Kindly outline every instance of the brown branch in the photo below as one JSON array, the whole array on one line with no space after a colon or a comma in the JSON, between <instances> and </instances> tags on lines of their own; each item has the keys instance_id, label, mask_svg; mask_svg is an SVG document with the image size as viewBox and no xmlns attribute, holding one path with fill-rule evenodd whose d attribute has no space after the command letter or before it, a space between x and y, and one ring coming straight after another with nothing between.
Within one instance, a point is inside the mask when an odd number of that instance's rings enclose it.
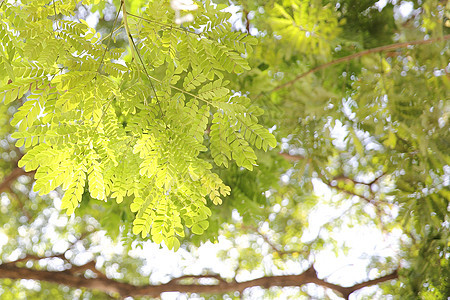
<instances>
[{"instance_id":1,"label":"brown branch","mask_svg":"<svg viewBox=\"0 0 450 300\"><path fill-rule=\"evenodd\" d=\"M10 262L7 262L1 265L0 266L7 266L16 265L17 263L26 262L32 260L38 261L41 260L46 259L59 258L70 263L65 257L65 252L60 254L47 256L39 256L32 254L28 254L24 257ZM99 277L101 277L106 278L105 274L104 274L95 267L95 261L91 260L85 264L78 266L73 266L69 269L65 271L67 271L73 274L79 274L83 273L87 270L91 270L94 273Z\"/></svg>"},{"instance_id":2,"label":"brown branch","mask_svg":"<svg viewBox=\"0 0 450 300\"><path fill-rule=\"evenodd\" d=\"M382 177L386 175L386 172L381 172L383 173L379 176L374 178L371 182L367 183L367 185L371 186L378 182Z\"/></svg>"},{"instance_id":3,"label":"brown branch","mask_svg":"<svg viewBox=\"0 0 450 300\"><path fill-rule=\"evenodd\" d=\"M356 196L364 200L369 203L374 204L374 203L373 199L370 199L365 196L349 190L347 190L337 185L333 185L328 181L323 178L321 178L324 183L331 188L336 189L347 194L352 196Z\"/></svg>"},{"instance_id":4,"label":"brown branch","mask_svg":"<svg viewBox=\"0 0 450 300\"><path fill-rule=\"evenodd\" d=\"M73 274L70 270L54 272L56 271L37 270L8 264L0 265L0 278L7 278L15 280L22 279L29 279L48 282L65 285L74 288L84 288L98 290L107 293L116 293L123 297L129 296L134 297L144 296L159 297L161 293L168 292L193 293L223 293L237 291L242 291L247 288L259 286L265 288L276 287L298 287L308 283L313 283L331 289L341 294L346 300L351 293L362 288L398 278L398 274L396 270L391 274L357 284L350 287L345 287L331 283L317 277L317 274L313 266L301 274L295 275L268 276L242 282L230 281L220 279L217 284L212 284L202 285L198 283L190 284L182 284L174 279L165 284L138 286L127 283L119 282L115 280L104 277L92 278L87 278ZM222 277L209 275L205 277L218 278ZM198 278L198 276L191 276L193 278ZM185 276L182 278L188 278L189 276Z\"/></svg>"},{"instance_id":5,"label":"brown branch","mask_svg":"<svg viewBox=\"0 0 450 300\"><path fill-rule=\"evenodd\" d=\"M243 11L243 12L246 25L246 31L249 35L250 33L250 26L249 13L245 8Z\"/></svg>"},{"instance_id":6,"label":"brown branch","mask_svg":"<svg viewBox=\"0 0 450 300\"><path fill-rule=\"evenodd\" d=\"M298 250L291 250L287 251L285 250L281 250L285 247L282 245L277 245L273 242L271 241L269 237L265 234L258 228L254 226L248 225L241 225L241 229L254 232L260 236L266 243L269 247L281 257L287 255L301 254L305 252L304 251Z\"/></svg>"},{"instance_id":7,"label":"brown branch","mask_svg":"<svg viewBox=\"0 0 450 300\"><path fill-rule=\"evenodd\" d=\"M255 232L260 236L263 238L263 239L269 246L273 251L278 253L280 256L287 253L279 249L280 248L273 243L272 242L266 234L262 233L260 229L254 226L248 225L241 225L241 229L242 229Z\"/></svg>"},{"instance_id":8,"label":"brown branch","mask_svg":"<svg viewBox=\"0 0 450 300\"><path fill-rule=\"evenodd\" d=\"M25 207L23 203L20 199L20 198L14 190L10 187L8 187L9 196L11 196L14 198L23 214L27 219L30 224L33 220L33 217Z\"/></svg>"},{"instance_id":9,"label":"brown branch","mask_svg":"<svg viewBox=\"0 0 450 300\"><path fill-rule=\"evenodd\" d=\"M364 200L368 203L373 205L376 211L376 214L380 222L381 231L386 232L386 229L384 223L383 225L382 217L383 213L379 204L379 202L385 202L381 200L376 201L374 197L375 197L371 189L372 198L369 198L365 196L344 188L337 185L332 185L331 182L327 181L324 177L320 179L328 186L337 190L345 193L349 195L358 197ZM369 184L356 181L350 178L345 177L335 178L335 180L348 180L354 183L355 184L359 184L366 185L372 188L372 185L378 181L381 177L385 175L384 172L383 174L376 178L370 183Z\"/></svg>"},{"instance_id":10,"label":"brown branch","mask_svg":"<svg viewBox=\"0 0 450 300\"><path fill-rule=\"evenodd\" d=\"M16 168L12 170L10 174L3 178L3 179L0 183L0 193L5 192L9 192L13 197L18 204L22 212L27 218L29 222L31 222L33 218L31 214L25 209L24 205L17 194L12 188L12 185L15 180L19 177L23 175L34 176L35 171L27 172L24 169L17 167Z\"/></svg>"},{"instance_id":11,"label":"brown branch","mask_svg":"<svg viewBox=\"0 0 450 300\"><path fill-rule=\"evenodd\" d=\"M270 247L281 256L284 254L287 254L282 250L281 250L274 244L272 242L267 235L263 234L259 229L256 229L257 232Z\"/></svg>"},{"instance_id":12,"label":"brown branch","mask_svg":"<svg viewBox=\"0 0 450 300\"><path fill-rule=\"evenodd\" d=\"M305 159L305 156L301 155L293 155L286 153L279 153L279 155L283 157L287 160L292 161L297 161Z\"/></svg>"},{"instance_id":13,"label":"brown branch","mask_svg":"<svg viewBox=\"0 0 450 300\"><path fill-rule=\"evenodd\" d=\"M364 185L369 187L372 188L372 186L378 182L382 177L386 175L386 173L384 172L379 176L375 177L372 181L367 183L365 182L359 181L352 178L348 177L344 175L339 175L334 177L333 180L340 181L349 181L356 185L358 184L360 185Z\"/></svg>"},{"instance_id":14,"label":"brown branch","mask_svg":"<svg viewBox=\"0 0 450 300\"><path fill-rule=\"evenodd\" d=\"M2 182L0 182L0 193L2 192L9 191L10 189L11 184L19 177L23 175L30 175L35 173L33 172L26 172L24 169L20 168L14 168L9 175L5 177L4 178Z\"/></svg>"},{"instance_id":15,"label":"brown branch","mask_svg":"<svg viewBox=\"0 0 450 300\"><path fill-rule=\"evenodd\" d=\"M100 278L107 278L106 275L97 269L96 270L95 263L96 265L95 261L91 260L85 264L78 266L72 266L72 268L68 269L68 271L74 274L81 274L85 272L86 270L90 270Z\"/></svg>"},{"instance_id":16,"label":"brown branch","mask_svg":"<svg viewBox=\"0 0 450 300\"><path fill-rule=\"evenodd\" d=\"M226 282L220 275L214 274L210 274L212 275L184 275L173 279L168 282L171 283L177 283L185 279L193 279L197 281L200 279L214 279L219 281L220 282L226 283Z\"/></svg>"},{"instance_id":17,"label":"brown branch","mask_svg":"<svg viewBox=\"0 0 450 300\"><path fill-rule=\"evenodd\" d=\"M98 230L99 229L95 228L91 231L85 231L81 233L81 235L72 242L70 243L68 249L66 251L72 248L73 248L73 246L79 242L81 242L83 243L88 236L92 234L97 232Z\"/></svg>"},{"instance_id":18,"label":"brown branch","mask_svg":"<svg viewBox=\"0 0 450 300\"><path fill-rule=\"evenodd\" d=\"M396 270L391 273L387 275L371 280L366 281L358 284L353 285L352 287L346 288L348 292L342 294L345 299L348 299L350 294L362 288L374 285L391 280L398 279L398 270Z\"/></svg>"},{"instance_id":19,"label":"brown branch","mask_svg":"<svg viewBox=\"0 0 450 300\"><path fill-rule=\"evenodd\" d=\"M24 257L13 261L3 263L1 266L7 266L14 265L21 262L26 262L32 260L41 260L46 259L59 258L65 260L64 253L61 254L48 256L37 256L32 254L28 254Z\"/></svg>"},{"instance_id":20,"label":"brown branch","mask_svg":"<svg viewBox=\"0 0 450 300\"><path fill-rule=\"evenodd\" d=\"M308 71L297 76L293 79L289 81L274 88L271 92L275 92L290 86L299 80L309 75L318 71L343 62L349 61L356 58L373 53L375 53L407 47L407 46L428 44L440 41L450 40L450 35L446 35L441 37L433 38L426 40L421 40L405 42L392 44L374 48L366 50L343 57L318 66Z\"/></svg>"}]
</instances>

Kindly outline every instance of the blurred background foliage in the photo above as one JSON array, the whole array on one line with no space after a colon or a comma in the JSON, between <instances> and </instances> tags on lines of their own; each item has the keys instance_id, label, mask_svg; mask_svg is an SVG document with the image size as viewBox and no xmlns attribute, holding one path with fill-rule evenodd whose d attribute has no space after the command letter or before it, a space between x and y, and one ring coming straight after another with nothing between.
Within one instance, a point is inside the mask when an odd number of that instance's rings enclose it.
<instances>
[{"instance_id":1,"label":"blurred background foliage","mask_svg":"<svg viewBox=\"0 0 450 300\"><path fill-rule=\"evenodd\" d=\"M425 44L378 51L336 64L304 76L299 75L323 64L368 49L409 41L448 37L450 33L450 5L447 1L429 0L406 1L342 0L214 0L229 5L234 30L246 32L258 38L259 43L247 57L253 69L228 78L234 91L248 94L254 103L266 111L261 121L277 136L279 147L268 153L258 153L258 167L252 172L234 166L216 171L233 192L222 205L209 207L213 211L208 230L201 236L186 236L177 255L196 262L203 260L200 244L206 242L227 241L219 251L219 261L232 270L224 275L238 280L258 276L299 272L308 268L312 263L319 264L323 253L333 252L338 262L352 252L351 236L354 228L371 235L375 231L386 241L394 240L392 250L388 254L372 253L361 263L367 272L366 278L350 278L348 269L338 271L328 279L343 285L385 274L399 268L399 279L359 294L369 299L391 296L396 299L446 299L450 293L450 220L449 216L450 152L449 120L450 106L450 52L448 38ZM167 277L189 273L189 267L165 271L167 275L154 278L148 258L136 254L140 248L149 249L149 243L130 234L130 226L134 217L129 210L113 201L101 202L85 198L75 216L69 218L59 212L60 190L42 198L32 191L32 174L23 173L11 182L6 181L17 169L17 162L23 154L10 136L15 129L8 124L22 102L17 101L7 106L0 104L0 178L4 179L1 188L1 262L7 262L28 255L52 256L45 260L23 262L27 267L63 271L69 264L80 265L92 259L108 277L137 284L165 282ZM117 296L87 290L73 289L42 282L4 280L0 284L1 299L109 299ZM337 294L320 288L308 287L260 290L213 296L217 299L248 298L337 299ZM120 1L102 1L92 7L78 5L78 18L98 18L97 30L103 34L109 33ZM115 33L114 47L127 47L126 35L120 30ZM147 0L126 1L136 15ZM159 255L157 248L154 244L150 255ZM210 299L212 295L189 295ZM87 277L96 275L86 272Z\"/></svg>"}]
</instances>

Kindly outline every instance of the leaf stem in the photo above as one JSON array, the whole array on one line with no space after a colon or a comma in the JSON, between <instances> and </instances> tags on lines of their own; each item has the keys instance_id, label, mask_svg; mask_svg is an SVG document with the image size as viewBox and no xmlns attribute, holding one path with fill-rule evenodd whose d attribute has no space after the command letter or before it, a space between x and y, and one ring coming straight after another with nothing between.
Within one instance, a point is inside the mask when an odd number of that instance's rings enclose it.
<instances>
[{"instance_id":1,"label":"leaf stem","mask_svg":"<svg viewBox=\"0 0 450 300\"><path fill-rule=\"evenodd\" d=\"M158 106L159 104L159 100L156 91L152 82L152 80L158 82L158 83L162 83L162 81L150 75L147 70L140 54L133 39L128 26L127 17L128 15L137 17L137 16L127 13L126 10L125 5L122 6L124 12L123 14L123 18L125 27L130 44L130 46L134 48L139 59L143 67L144 71L146 75L149 79L150 83L157 100ZM176 90L188 95L189 95L194 98L204 102L210 105L214 105L212 103L206 100L201 98L196 95L169 84L169 87ZM150 20L142 18L140 18L145 20L150 22ZM122 0L123 4L126 0ZM189 32L191 31L186 31ZM133 57L134 59L134 54ZM162 109L161 112L162 114Z\"/></svg>"},{"instance_id":2,"label":"leaf stem","mask_svg":"<svg viewBox=\"0 0 450 300\"><path fill-rule=\"evenodd\" d=\"M154 23L167 28L170 30L174 29L177 30L184 32L187 32L198 36L202 36L204 37L206 36L202 33L198 33L190 30L184 27L173 27L172 25L166 24L140 16L129 13L127 15L140 19L149 23Z\"/></svg>"},{"instance_id":3,"label":"leaf stem","mask_svg":"<svg viewBox=\"0 0 450 300\"><path fill-rule=\"evenodd\" d=\"M113 31L115 27L117 21L120 13L120 11L123 5L123 1L122 1L116 15L113 25L111 29L110 36L107 45L100 61L100 63L97 72L99 73L101 70L106 53L109 48L112 38Z\"/></svg>"},{"instance_id":4,"label":"leaf stem","mask_svg":"<svg viewBox=\"0 0 450 300\"><path fill-rule=\"evenodd\" d=\"M135 57L134 52L135 51L138 57L144 71L149 81L157 102L161 115L162 117L164 114L161 107L160 101L153 83L151 79L155 80L154 78L150 76L145 65L139 52L138 48L137 48L132 36L128 25L127 16L128 15L126 9L125 0L121 0L121 5L123 12L123 20L126 32L129 42L133 59L138 67L138 63Z\"/></svg>"},{"instance_id":5,"label":"leaf stem","mask_svg":"<svg viewBox=\"0 0 450 300\"><path fill-rule=\"evenodd\" d=\"M123 24L121 25L115 29L112 33L110 33L100 40L100 44L101 43L105 40L110 36L112 37L113 34L116 33L116 32L124 27Z\"/></svg>"}]
</instances>

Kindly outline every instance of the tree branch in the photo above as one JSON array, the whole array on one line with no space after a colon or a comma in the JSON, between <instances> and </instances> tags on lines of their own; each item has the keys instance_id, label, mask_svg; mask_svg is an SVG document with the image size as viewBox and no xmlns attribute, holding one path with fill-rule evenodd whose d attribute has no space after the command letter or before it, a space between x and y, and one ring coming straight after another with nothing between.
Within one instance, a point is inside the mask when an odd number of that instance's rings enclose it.
<instances>
[{"instance_id":1,"label":"tree branch","mask_svg":"<svg viewBox=\"0 0 450 300\"><path fill-rule=\"evenodd\" d=\"M0 266L9 266L14 265L21 262L26 262L30 260L41 260L46 259L59 258L65 260L64 253L61 254L48 256L42 256L44 257L34 255L32 254L28 254L24 257L19 259L1 264Z\"/></svg>"},{"instance_id":2,"label":"tree branch","mask_svg":"<svg viewBox=\"0 0 450 300\"><path fill-rule=\"evenodd\" d=\"M277 253L280 257L284 255L290 255L294 253L300 253L300 251L286 251L279 249L281 248L285 248L281 245L277 246L271 241L269 237L265 234L258 228L250 225L251 226L245 225L241 225L241 229L248 230L254 232L260 236L273 251Z\"/></svg>"},{"instance_id":3,"label":"tree branch","mask_svg":"<svg viewBox=\"0 0 450 300\"><path fill-rule=\"evenodd\" d=\"M386 175L386 172L383 172L381 175L376 177L371 181L367 183L365 182L359 181L349 177L342 174L334 177L333 180L337 180L338 181L340 180L345 181L349 181L356 185L356 184L363 185L371 187L373 185L378 181L385 175Z\"/></svg>"},{"instance_id":4,"label":"tree branch","mask_svg":"<svg viewBox=\"0 0 450 300\"><path fill-rule=\"evenodd\" d=\"M245 23L246 32L249 34L250 34L250 28L249 11L245 9L244 8L243 12Z\"/></svg>"},{"instance_id":5,"label":"tree branch","mask_svg":"<svg viewBox=\"0 0 450 300\"><path fill-rule=\"evenodd\" d=\"M185 276L174 279L165 284L138 286L127 283L119 282L115 280L104 277L90 278L75 274L72 270L58 271L53 271L39 270L22 267L18 267L13 264L2 264L0 267L0 278L19 279L29 279L48 282L65 285L74 288L84 288L98 290L107 293L116 293L123 297L129 296L134 297L142 296L159 297L161 293L168 292L193 293L223 293L235 291L242 291L247 288L259 286L264 288L277 287L298 287L308 283L313 283L331 289L340 294L346 299L351 293L362 288L398 278L397 270L387 275L347 287L337 285L318 278L316 271L313 266L300 274L294 275L267 276L243 282L227 281L218 275ZM178 281L185 278L213 278L219 281L214 284L201 284L198 282L191 284L182 284Z\"/></svg>"},{"instance_id":6,"label":"tree branch","mask_svg":"<svg viewBox=\"0 0 450 300\"><path fill-rule=\"evenodd\" d=\"M450 35L446 35L441 37L433 38L426 40L421 40L405 42L392 44L374 48L366 50L343 57L318 66L308 71L297 76L293 79L289 81L274 88L271 92L275 92L290 86L299 80L309 75L318 71L343 62L349 61L356 58L373 53L375 53L407 47L407 46L428 44L440 41L450 40Z\"/></svg>"},{"instance_id":7,"label":"tree branch","mask_svg":"<svg viewBox=\"0 0 450 300\"><path fill-rule=\"evenodd\" d=\"M292 155L288 153L279 153L279 155L283 157L287 160L292 161L297 161L305 159L306 158L302 155Z\"/></svg>"},{"instance_id":8,"label":"tree branch","mask_svg":"<svg viewBox=\"0 0 450 300\"><path fill-rule=\"evenodd\" d=\"M227 283L221 276L216 274L212 274L210 275L184 275L173 279L168 282L171 283L178 283L182 280L187 279L193 279L197 281L201 279L214 279L219 281L220 282Z\"/></svg>"},{"instance_id":9,"label":"tree branch","mask_svg":"<svg viewBox=\"0 0 450 300\"><path fill-rule=\"evenodd\" d=\"M374 199L369 199L369 198L363 195L359 194L355 192L338 186L339 185L334 185L332 184L324 178L320 178L326 185L333 189L339 190L340 191L352 196L356 196L364 200L369 203L374 204L375 204L373 200Z\"/></svg>"},{"instance_id":10,"label":"tree branch","mask_svg":"<svg viewBox=\"0 0 450 300\"><path fill-rule=\"evenodd\" d=\"M0 193L2 192L9 191L12 183L15 180L19 177L23 175L31 175L35 173L33 172L26 172L24 169L20 168L16 167L18 168L13 169L9 175L5 177L4 178L2 182L0 182Z\"/></svg>"},{"instance_id":11,"label":"tree branch","mask_svg":"<svg viewBox=\"0 0 450 300\"><path fill-rule=\"evenodd\" d=\"M29 220L27 221L31 223L33 219L33 217L28 211L25 207L20 198L14 190L10 187L8 187L9 196L11 197L12 196L17 203L24 216Z\"/></svg>"},{"instance_id":12,"label":"tree branch","mask_svg":"<svg viewBox=\"0 0 450 300\"><path fill-rule=\"evenodd\" d=\"M30 172L27 172L23 169L18 167L14 168L9 175L3 178L3 181L0 182L0 193L4 192L8 192L16 201L18 205L23 213L27 218L29 222L33 219L33 216L25 209L24 205L17 194L16 193L12 188L12 183L19 177L23 175L33 176L35 172L34 171Z\"/></svg>"},{"instance_id":13,"label":"tree branch","mask_svg":"<svg viewBox=\"0 0 450 300\"><path fill-rule=\"evenodd\" d=\"M72 268L68 269L68 271L74 274L81 274L85 272L86 270L90 270L98 276L98 278L102 278L106 279L107 278L106 275L97 269L96 270L95 263L96 265L95 261L91 260L85 264L78 266L72 266Z\"/></svg>"}]
</instances>

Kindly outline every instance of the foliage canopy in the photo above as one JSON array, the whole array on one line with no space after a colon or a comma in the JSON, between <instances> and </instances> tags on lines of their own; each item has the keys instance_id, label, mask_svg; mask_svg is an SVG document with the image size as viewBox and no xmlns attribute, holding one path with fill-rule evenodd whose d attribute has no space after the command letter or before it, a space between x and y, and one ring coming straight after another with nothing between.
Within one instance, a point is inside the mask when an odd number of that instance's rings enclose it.
<instances>
[{"instance_id":1,"label":"foliage canopy","mask_svg":"<svg viewBox=\"0 0 450 300\"><path fill-rule=\"evenodd\" d=\"M0 93L6 105L28 93L27 100L14 116L11 124L19 129L11 136L17 140L16 145L28 150L18 165L28 171L36 170L34 190L41 195L46 194L60 186L65 191L61 206L70 216L81 202L86 185L90 198L105 201L113 197L117 203L131 208L129 214L136 213L132 229L134 234L149 235L157 243L164 242L171 249L181 246L176 236L184 237L184 226L189 227L194 234L202 234L208 227L207 217L211 215L206 198L216 204L222 203L221 196L229 195L230 189L212 170L211 162L198 156L209 148L204 145L204 132L208 127L210 132L209 147L212 159L219 166L228 166L230 160L234 160L238 166L251 170L256 163L256 156L251 146L265 150L276 145L276 139L256 121L262 110L250 106L251 102L247 97L234 94L226 87L230 82L224 79L224 72L240 73L250 68L241 54L249 54L257 39L245 34L230 32L229 14L209 3L196 10L195 21L189 24L190 28L174 30L170 25L175 16L167 1L153 1L139 18L128 22L126 6L121 3L125 30L130 42L130 55L126 56L124 48L108 48L110 36L106 45L102 44L102 37L84 21L58 20L56 13L75 12L77 3L72 1L49 4L45 1L33 1L22 5L4 5L5 22L2 26L5 37L9 37L2 60L4 83ZM152 19L150 13L161 17Z\"/></svg>"},{"instance_id":2,"label":"foliage canopy","mask_svg":"<svg viewBox=\"0 0 450 300\"><path fill-rule=\"evenodd\" d=\"M188 249L207 240L216 241L219 233L234 241L245 235L250 246L240 249L236 271L261 269L264 253L254 250L262 239L267 244L266 255L272 254L272 263L282 271L293 261L301 265L307 280L332 289L345 298L362 287L400 277L395 284L385 286L382 293L443 300L450 292L449 242L450 158L449 113L450 85L449 52L450 4L435 0L409 2L415 9L403 14L407 3L347 0L343 1L300 0L266 1L200 1L183 7L183 1L153 0L104 1L92 0L66 0L2 1L0 5L0 84L3 181L0 190L9 200L15 197L26 220L13 220L5 214L14 210L10 200L1 208L9 237L21 226L41 229L50 200L62 194L60 208L80 222L61 229L67 234L73 229L83 237L87 231L105 230L108 236L132 248L149 240L173 250ZM368 268L375 271L380 280L346 288L318 279L313 266L314 254L331 247L336 253L345 252L346 246L333 236L335 229L356 226L373 226L390 238L394 232L402 232L397 241L402 250L388 257L373 257ZM339 216L322 222L317 238L304 242L315 208L326 205L341 212ZM123 296L159 296L154 290L132 294L132 288L125 285L109 291ZM39 249L23 247L30 260L52 251L49 240ZM242 291L248 286L228 283L218 279L224 292ZM317 192L318 186L335 193L328 201ZM34 181L13 182L22 175L34 176ZM96 13L99 17L97 27L86 21ZM135 269L127 274L129 279L140 276ZM227 11L234 7L241 13L236 16ZM292 286L288 280L278 286ZM44 219L31 217L29 211ZM227 262L230 251L222 256Z\"/></svg>"}]
</instances>

